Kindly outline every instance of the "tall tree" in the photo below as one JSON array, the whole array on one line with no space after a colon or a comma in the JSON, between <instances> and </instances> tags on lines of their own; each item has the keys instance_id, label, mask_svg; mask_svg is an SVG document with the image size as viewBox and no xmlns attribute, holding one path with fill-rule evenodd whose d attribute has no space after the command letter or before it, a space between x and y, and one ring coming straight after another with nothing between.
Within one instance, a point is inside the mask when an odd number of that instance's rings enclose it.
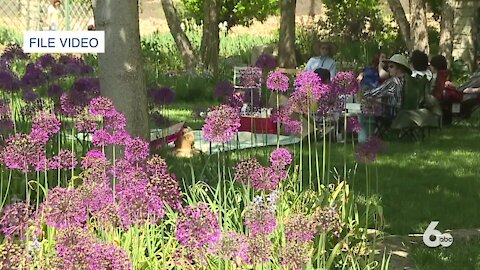
<instances>
[{"instance_id":1,"label":"tall tree","mask_svg":"<svg viewBox=\"0 0 480 270\"><path fill-rule=\"evenodd\" d=\"M127 131L133 136L139 136L145 139L149 140L149 135L146 84L143 67L143 62L140 45L139 22L138 1L123 1L120 3L108 0L96 0L94 12L97 30L105 31L105 53L98 55L99 61L99 71L101 90L104 96L111 98L117 109L125 115L127 122Z\"/></svg>"},{"instance_id":2,"label":"tall tree","mask_svg":"<svg viewBox=\"0 0 480 270\"><path fill-rule=\"evenodd\" d=\"M174 6L172 0L161 0L162 5L169 28L178 49L181 53L185 68L189 70L196 68L197 61L194 50L189 39L181 27L181 24Z\"/></svg>"},{"instance_id":3,"label":"tall tree","mask_svg":"<svg viewBox=\"0 0 480 270\"><path fill-rule=\"evenodd\" d=\"M296 0L280 0L280 11L281 15L280 22L279 49L279 56L278 62L280 67L289 68L296 68L295 45L295 18Z\"/></svg>"},{"instance_id":4,"label":"tall tree","mask_svg":"<svg viewBox=\"0 0 480 270\"><path fill-rule=\"evenodd\" d=\"M417 49L423 51L427 54L429 54L429 47L427 26L426 13L426 7L425 0L411 0L411 9L410 7L411 19L410 25L411 41L412 45L411 46L412 49Z\"/></svg>"},{"instance_id":5,"label":"tall tree","mask_svg":"<svg viewBox=\"0 0 480 270\"><path fill-rule=\"evenodd\" d=\"M454 26L454 10L453 8L454 0L445 0L442 5L441 17L440 26L440 41L439 43L440 47L439 49L441 54L445 56L447 61L450 68L453 61L452 50L453 52Z\"/></svg>"},{"instance_id":6,"label":"tall tree","mask_svg":"<svg viewBox=\"0 0 480 270\"><path fill-rule=\"evenodd\" d=\"M201 59L203 64L206 69L212 70L214 74L217 74L218 67L219 47L220 40L219 39L219 28L220 0L204 0L204 12L203 31L200 52Z\"/></svg>"},{"instance_id":7,"label":"tall tree","mask_svg":"<svg viewBox=\"0 0 480 270\"><path fill-rule=\"evenodd\" d=\"M410 25L405 14L405 12L399 0L388 0L388 3L395 19L398 25L403 39L406 45L409 50L411 49L410 28Z\"/></svg>"}]
</instances>

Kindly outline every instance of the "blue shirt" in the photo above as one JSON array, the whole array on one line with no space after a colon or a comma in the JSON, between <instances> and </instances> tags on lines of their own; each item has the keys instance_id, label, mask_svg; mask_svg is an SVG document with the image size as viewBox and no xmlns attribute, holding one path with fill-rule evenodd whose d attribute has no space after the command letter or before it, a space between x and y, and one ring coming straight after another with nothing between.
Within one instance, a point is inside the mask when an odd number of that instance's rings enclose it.
<instances>
[{"instance_id":1,"label":"blue shirt","mask_svg":"<svg viewBox=\"0 0 480 270\"><path fill-rule=\"evenodd\" d=\"M314 71L319 68L323 68L329 70L330 72L331 78L333 78L336 74L336 63L334 59L330 57L326 56L316 56L318 57L314 57L310 58L306 65L305 70L308 71Z\"/></svg>"},{"instance_id":2,"label":"blue shirt","mask_svg":"<svg viewBox=\"0 0 480 270\"><path fill-rule=\"evenodd\" d=\"M366 67L363 71L363 78L361 82L361 84L362 88L369 89L373 89L378 87L379 86L380 78L379 74L378 69L371 67Z\"/></svg>"}]
</instances>

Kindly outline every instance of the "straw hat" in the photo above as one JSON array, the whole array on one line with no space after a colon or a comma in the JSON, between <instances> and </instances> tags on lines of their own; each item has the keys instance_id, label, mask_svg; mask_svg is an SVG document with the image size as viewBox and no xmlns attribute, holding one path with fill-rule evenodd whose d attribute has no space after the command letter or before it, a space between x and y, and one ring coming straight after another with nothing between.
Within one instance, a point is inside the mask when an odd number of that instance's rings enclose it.
<instances>
[{"instance_id":1,"label":"straw hat","mask_svg":"<svg viewBox=\"0 0 480 270\"><path fill-rule=\"evenodd\" d=\"M313 50L315 54L319 54L321 46L325 45L328 46L329 50L329 51L328 55L332 57L332 56L336 54L336 49L337 49L334 43L328 41L322 40L318 40L314 43L313 48Z\"/></svg>"},{"instance_id":2,"label":"straw hat","mask_svg":"<svg viewBox=\"0 0 480 270\"><path fill-rule=\"evenodd\" d=\"M394 54L390 59L382 61L385 63L394 63L402 66L406 68L407 72L410 73L412 72L409 66L408 60L406 56L399 54Z\"/></svg>"}]
</instances>

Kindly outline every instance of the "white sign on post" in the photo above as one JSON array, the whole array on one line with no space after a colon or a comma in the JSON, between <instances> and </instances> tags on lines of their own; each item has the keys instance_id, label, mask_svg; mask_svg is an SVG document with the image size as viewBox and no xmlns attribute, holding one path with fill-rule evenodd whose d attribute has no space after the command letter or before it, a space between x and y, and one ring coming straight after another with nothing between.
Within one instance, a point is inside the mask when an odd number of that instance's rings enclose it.
<instances>
[{"instance_id":1,"label":"white sign on post","mask_svg":"<svg viewBox=\"0 0 480 270\"><path fill-rule=\"evenodd\" d=\"M24 33L23 50L27 53L105 53L105 36L104 31L26 31Z\"/></svg>"}]
</instances>

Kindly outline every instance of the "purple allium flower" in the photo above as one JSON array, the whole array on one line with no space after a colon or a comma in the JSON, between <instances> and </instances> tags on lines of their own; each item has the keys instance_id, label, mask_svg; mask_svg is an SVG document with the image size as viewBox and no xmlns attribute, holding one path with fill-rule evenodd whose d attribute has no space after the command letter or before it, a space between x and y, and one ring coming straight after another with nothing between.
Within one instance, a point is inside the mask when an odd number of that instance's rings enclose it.
<instances>
[{"instance_id":1,"label":"purple allium flower","mask_svg":"<svg viewBox=\"0 0 480 270\"><path fill-rule=\"evenodd\" d=\"M266 53L262 53L257 59L255 65L256 67L269 70L274 69L278 66L276 59L270 54Z\"/></svg>"},{"instance_id":2,"label":"purple allium flower","mask_svg":"<svg viewBox=\"0 0 480 270\"><path fill-rule=\"evenodd\" d=\"M239 259L244 262L248 262L248 244L246 236L242 234L238 233L234 231L229 231L222 233L220 240L213 246L213 253L217 256L225 260L231 260L236 261Z\"/></svg>"},{"instance_id":3,"label":"purple allium flower","mask_svg":"<svg viewBox=\"0 0 480 270\"><path fill-rule=\"evenodd\" d=\"M314 100L318 100L322 95L325 90L321 82L321 80L315 72L311 71L304 71L298 75L294 82L295 92L303 92L306 97Z\"/></svg>"},{"instance_id":4,"label":"purple allium flower","mask_svg":"<svg viewBox=\"0 0 480 270\"><path fill-rule=\"evenodd\" d=\"M17 236L19 236L22 240L28 228L28 222L32 214L32 208L25 203L21 202L16 202L3 207L1 211L0 218L0 230L7 238L11 238Z\"/></svg>"},{"instance_id":5,"label":"purple allium flower","mask_svg":"<svg viewBox=\"0 0 480 270\"><path fill-rule=\"evenodd\" d=\"M131 140L131 136L124 130L116 130L112 135L112 144L119 145L125 145Z\"/></svg>"},{"instance_id":6,"label":"purple allium flower","mask_svg":"<svg viewBox=\"0 0 480 270\"><path fill-rule=\"evenodd\" d=\"M287 241L292 241L300 243L308 242L313 239L316 232L316 224L306 216L302 214L291 214L287 219L284 225L285 229L285 233Z\"/></svg>"},{"instance_id":7,"label":"purple allium flower","mask_svg":"<svg viewBox=\"0 0 480 270\"><path fill-rule=\"evenodd\" d=\"M52 65L56 63L56 61L54 57L50 54L45 54L41 56L37 59L37 64L43 68L51 67Z\"/></svg>"},{"instance_id":8,"label":"purple allium flower","mask_svg":"<svg viewBox=\"0 0 480 270\"><path fill-rule=\"evenodd\" d=\"M0 119L0 134L3 134L10 131L14 129L14 123L9 119Z\"/></svg>"},{"instance_id":9,"label":"purple allium flower","mask_svg":"<svg viewBox=\"0 0 480 270\"><path fill-rule=\"evenodd\" d=\"M293 242L287 242L280 250L280 263L285 269L302 270L311 260L310 256L309 245L305 243Z\"/></svg>"},{"instance_id":10,"label":"purple allium flower","mask_svg":"<svg viewBox=\"0 0 480 270\"><path fill-rule=\"evenodd\" d=\"M244 222L249 231L249 236L266 235L264 236L271 234L276 228L277 224L275 214L275 209L267 202L261 202L257 201L259 202L254 202L248 205L245 211Z\"/></svg>"},{"instance_id":11,"label":"purple allium flower","mask_svg":"<svg viewBox=\"0 0 480 270\"><path fill-rule=\"evenodd\" d=\"M350 132L359 133L361 130L361 126L357 117L351 117L348 119L347 126L347 131Z\"/></svg>"},{"instance_id":12,"label":"purple allium flower","mask_svg":"<svg viewBox=\"0 0 480 270\"><path fill-rule=\"evenodd\" d=\"M282 168L268 167L259 167L253 171L250 175L253 188L257 190L267 190L272 191L278 188L279 182L286 178L287 174Z\"/></svg>"},{"instance_id":13,"label":"purple allium flower","mask_svg":"<svg viewBox=\"0 0 480 270\"><path fill-rule=\"evenodd\" d=\"M135 162L139 162L143 161L147 159L149 154L149 143L142 139L138 137L135 138L131 139L130 139L127 143L125 147L125 159L130 162L134 163Z\"/></svg>"},{"instance_id":14,"label":"purple allium flower","mask_svg":"<svg viewBox=\"0 0 480 270\"><path fill-rule=\"evenodd\" d=\"M80 132L93 133L98 129L98 125L96 121L96 118L92 117L87 111L83 111L82 113L78 114L75 118L75 128Z\"/></svg>"},{"instance_id":15,"label":"purple allium flower","mask_svg":"<svg viewBox=\"0 0 480 270\"><path fill-rule=\"evenodd\" d=\"M64 64L58 63L51 65L50 74L49 72L50 79L55 79L60 78L68 74L67 73L67 72Z\"/></svg>"},{"instance_id":16,"label":"purple allium flower","mask_svg":"<svg viewBox=\"0 0 480 270\"><path fill-rule=\"evenodd\" d=\"M241 108L243 105L244 101L241 95L242 94L233 93L232 95L227 97L226 100L226 104L234 108Z\"/></svg>"},{"instance_id":17,"label":"purple allium flower","mask_svg":"<svg viewBox=\"0 0 480 270\"><path fill-rule=\"evenodd\" d=\"M46 132L47 136L51 136L58 133L59 132L61 127L61 123L59 119L57 118L55 114L44 111L38 113L33 117L32 122L32 133L34 129L35 130L41 130Z\"/></svg>"},{"instance_id":18,"label":"purple allium flower","mask_svg":"<svg viewBox=\"0 0 480 270\"><path fill-rule=\"evenodd\" d=\"M112 101L108 98L104 97L96 97L91 100L89 106L89 111L91 115L95 116L110 117L114 117L117 113L114 106Z\"/></svg>"},{"instance_id":19,"label":"purple allium flower","mask_svg":"<svg viewBox=\"0 0 480 270\"><path fill-rule=\"evenodd\" d=\"M119 112L115 112L117 113L110 115L112 116L104 117L104 125L106 129L111 129L115 131L124 131L126 127L126 120L125 116L121 113Z\"/></svg>"},{"instance_id":20,"label":"purple allium flower","mask_svg":"<svg viewBox=\"0 0 480 270\"><path fill-rule=\"evenodd\" d=\"M63 149L61 150L60 150L59 154L53 157L49 162L49 169L61 169L68 170L76 168L78 164L78 162L75 155L72 151Z\"/></svg>"},{"instance_id":21,"label":"purple allium flower","mask_svg":"<svg viewBox=\"0 0 480 270\"><path fill-rule=\"evenodd\" d=\"M233 84L230 81L224 80L217 82L214 93L216 97L230 97L234 92L234 88Z\"/></svg>"},{"instance_id":22,"label":"purple allium flower","mask_svg":"<svg viewBox=\"0 0 480 270\"><path fill-rule=\"evenodd\" d=\"M107 163L108 165L108 161L105 155L101 150L97 149L90 149L86 154L81 163L82 164L82 168L85 169L95 167L99 166L98 165L98 164L102 164L102 166L106 166Z\"/></svg>"},{"instance_id":23,"label":"purple allium flower","mask_svg":"<svg viewBox=\"0 0 480 270\"><path fill-rule=\"evenodd\" d=\"M369 163L375 161L378 154L379 153L385 151L385 147L386 148L385 144L380 138L376 137L370 137L365 143L358 145L356 150L355 157L358 162Z\"/></svg>"},{"instance_id":24,"label":"purple allium flower","mask_svg":"<svg viewBox=\"0 0 480 270\"><path fill-rule=\"evenodd\" d=\"M14 74L10 71L4 71L0 70L0 89L2 89L9 92L15 92L19 90L20 88L20 82L16 75Z\"/></svg>"},{"instance_id":25,"label":"purple allium flower","mask_svg":"<svg viewBox=\"0 0 480 270\"><path fill-rule=\"evenodd\" d=\"M284 148L278 148L271 153L270 157L270 161L272 165L278 168L284 168L292 163L292 157L288 149Z\"/></svg>"},{"instance_id":26,"label":"purple allium flower","mask_svg":"<svg viewBox=\"0 0 480 270\"><path fill-rule=\"evenodd\" d=\"M57 187L50 191L44 205L45 216L47 225L57 228L83 227L87 219L87 212L81 196L77 190L61 188Z\"/></svg>"},{"instance_id":27,"label":"purple allium flower","mask_svg":"<svg viewBox=\"0 0 480 270\"><path fill-rule=\"evenodd\" d=\"M286 106L289 107L292 112L303 114L307 114L309 113L314 112L315 109L318 103L318 99L313 98L313 96L308 94L307 92L301 91L295 91L291 96L288 101Z\"/></svg>"},{"instance_id":28,"label":"purple allium flower","mask_svg":"<svg viewBox=\"0 0 480 270\"><path fill-rule=\"evenodd\" d=\"M1 269L30 269L31 264L33 259L26 249L21 243L17 243L17 241L7 240L0 246L0 265Z\"/></svg>"},{"instance_id":29,"label":"purple allium flower","mask_svg":"<svg viewBox=\"0 0 480 270\"><path fill-rule=\"evenodd\" d=\"M339 112L343 110L345 105L345 96L340 93L337 88L335 88L330 85L325 85L325 89L327 89L319 100L318 103L318 114L325 116L332 113L337 112Z\"/></svg>"},{"instance_id":30,"label":"purple allium flower","mask_svg":"<svg viewBox=\"0 0 480 270\"><path fill-rule=\"evenodd\" d=\"M240 85L247 88L259 88L262 82L262 71L260 68L256 67L247 67L247 68L240 70Z\"/></svg>"},{"instance_id":31,"label":"purple allium flower","mask_svg":"<svg viewBox=\"0 0 480 270\"><path fill-rule=\"evenodd\" d=\"M271 241L268 236L262 235L258 235L254 236L250 235L247 239L248 247L248 251L247 255L248 259L247 263L252 265L255 264L261 264L269 262L272 256L273 252L273 246Z\"/></svg>"},{"instance_id":32,"label":"purple allium flower","mask_svg":"<svg viewBox=\"0 0 480 270\"><path fill-rule=\"evenodd\" d=\"M110 134L107 130L103 129L99 129L94 132L92 136L92 141L93 145L100 147L105 146L112 144L112 134Z\"/></svg>"},{"instance_id":33,"label":"purple allium flower","mask_svg":"<svg viewBox=\"0 0 480 270\"><path fill-rule=\"evenodd\" d=\"M313 219L314 226L316 226L316 231L323 233L332 231L335 236L339 237L342 229L341 220L340 216L336 207L325 207L323 208L318 208L314 214Z\"/></svg>"},{"instance_id":34,"label":"purple allium flower","mask_svg":"<svg viewBox=\"0 0 480 270\"><path fill-rule=\"evenodd\" d=\"M154 194L147 189L147 179L146 178L130 179L134 182L128 184L124 182L117 186L118 213L124 227L128 228L133 225L144 225L146 222L155 223L164 216L165 212L163 205L163 202L158 195Z\"/></svg>"},{"instance_id":35,"label":"purple allium flower","mask_svg":"<svg viewBox=\"0 0 480 270\"><path fill-rule=\"evenodd\" d=\"M165 105L173 103L175 101L176 93L170 88L166 87L162 87L158 89L152 89L151 92L150 91L153 102L158 105Z\"/></svg>"},{"instance_id":36,"label":"purple allium flower","mask_svg":"<svg viewBox=\"0 0 480 270\"><path fill-rule=\"evenodd\" d=\"M95 256L93 247L94 241L89 233L84 228L74 227L69 227L58 231L56 235L55 248L59 261L59 269L66 269L70 270L77 269L88 269L88 258Z\"/></svg>"},{"instance_id":37,"label":"purple allium flower","mask_svg":"<svg viewBox=\"0 0 480 270\"><path fill-rule=\"evenodd\" d=\"M178 182L174 176L167 173L156 175L149 178L148 190L152 193L159 197L160 200L167 204L174 209L180 209L182 200L182 194Z\"/></svg>"},{"instance_id":38,"label":"purple allium flower","mask_svg":"<svg viewBox=\"0 0 480 270\"><path fill-rule=\"evenodd\" d=\"M15 59L24 60L26 60L30 58L29 54L24 53L23 49L22 48L19 44L15 43L11 43L4 49L3 53L0 58L9 61L9 62Z\"/></svg>"},{"instance_id":39,"label":"purple allium flower","mask_svg":"<svg viewBox=\"0 0 480 270\"><path fill-rule=\"evenodd\" d=\"M159 156L157 155L153 155L147 162L147 166L146 168L149 175L154 176L158 176L163 175L167 173L167 165L165 160Z\"/></svg>"},{"instance_id":40,"label":"purple allium flower","mask_svg":"<svg viewBox=\"0 0 480 270\"><path fill-rule=\"evenodd\" d=\"M82 107L80 106L75 105L72 99L68 93L64 93L60 98L60 100L61 112L65 115L69 117L74 117L82 111Z\"/></svg>"},{"instance_id":41,"label":"purple allium flower","mask_svg":"<svg viewBox=\"0 0 480 270\"><path fill-rule=\"evenodd\" d=\"M284 92L288 91L290 85L289 82L289 78L286 74L277 71L272 73L268 76L266 84L268 88L272 91Z\"/></svg>"},{"instance_id":42,"label":"purple allium flower","mask_svg":"<svg viewBox=\"0 0 480 270\"><path fill-rule=\"evenodd\" d=\"M23 86L34 87L38 86L42 84L46 81L47 77L43 72L40 66L33 63L29 63L26 67L25 73L21 80Z\"/></svg>"},{"instance_id":43,"label":"purple allium flower","mask_svg":"<svg viewBox=\"0 0 480 270\"><path fill-rule=\"evenodd\" d=\"M356 94L359 90L359 83L358 83L355 75L353 72L349 71L350 72L338 72L332 80L332 84L333 86L339 94L344 95L352 95Z\"/></svg>"},{"instance_id":44,"label":"purple allium flower","mask_svg":"<svg viewBox=\"0 0 480 270\"><path fill-rule=\"evenodd\" d=\"M239 182L245 185L246 187L251 180L251 176L253 172L257 169L261 167L261 165L256 159L252 158L253 159L249 159L241 161L235 166L234 170L235 172L234 177L235 181Z\"/></svg>"},{"instance_id":45,"label":"purple allium flower","mask_svg":"<svg viewBox=\"0 0 480 270\"><path fill-rule=\"evenodd\" d=\"M118 210L118 205L115 203L111 204L108 204L94 214L94 216L97 220L100 227L104 229L108 229L120 227L122 226L121 221Z\"/></svg>"},{"instance_id":46,"label":"purple allium flower","mask_svg":"<svg viewBox=\"0 0 480 270\"><path fill-rule=\"evenodd\" d=\"M93 256L88 256L88 269L91 270L101 269L116 270L132 270L132 265L128 256L127 252L121 248L113 244L109 243L95 243L92 252Z\"/></svg>"},{"instance_id":47,"label":"purple allium flower","mask_svg":"<svg viewBox=\"0 0 480 270\"><path fill-rule=\"evenodd\" d=\"M27 88L23 93L23 99L27 102L32 102L37 100L38 98L39 100L39 95L30 88Z\"/></svg>"},{"instance_id":48,"label":"purple allium flower","mask_svg":"<svg viewBox=\"0 0 480 270\"><path fill-rule=\"evenodd\" d=\"M100 96L100 83L98 78L87 78L83 77L85 78L80 78L75 81L70 90L70 97L73 104L81 107L85 107L94 98Z\"/></svg>"},{"instance_id":49,"label":"purple allium flower","mask_svg":"<svg viewBox=\"0 0 480 270\"><path fill-rule=\"evenodd\" d=\"M209 142L226 143L232 140L237 132L240 126L240 119L239 110L235 108L231 107L227 105L222 105L212 108L208 113L202 131L204 139Z\"/></svg>"},{"instance_id":50,"label":"purple allium flower","mask_svg":"<svg viewBox=\"0 0 480 270\"><path fill-rule=\"evenodd\" d=\"M65 91L62 86L61 86L57 84L53 84L48 88L47 92L48 96L54 98L59 98L64 92Z\"/></svg>"},{"instance_id":51,"label":"purple allium flower","mask_svg":"<svg viewBox=\"0 0 480 270\"><path fill-rule=\"evenodd\" d=\"M38 157L44 154L45 150L41 144L33 141L27 135L23 134L15 134L5 140L5 145L1 152L0 156L3 163L10 169L16 169L21 170L26 173L29 171L29 166L37 164Z\"/></svg>"},{"instance_id":52,"label":"purple allium flower","mask_svg":"<svg viewBox=\"0 0 480 270\"><path fill-rule=\"evenodd\" d=\"M181 215L177 218L176 229L176 237L180 244L192 248L200 248L209 245L213 245L219 241L221 232L217 216L209 209L208 205L204 203L201 203L195 206L188 206L182 210Z\"/></svg>"},{"instance_id":53,"label":"purple allium flower","mask_svg":"<svg viewBox=\"0 0 480 270\"><path fill-rule=\"evenodd\" d=\"M289 121L284 124L285 126L285 132L288 134L293 134L291 135L297 134L295 135L300 135L302 131L302 125L300 121L296 120L292 120L290 121Z\"/></svg>"},{"instance_id":54,"label":"purple allium flower","mask_svg":"<svg viewBox=\"0 0 480 270\"><path fill-rule=\"evenodd\" d=\"M11 117L11 112L9 102L8 100L0 100L0 119L10 119Z\"/></svg>"},{"instance_id":55,"label":"purple allium flower","mask_svg":"<svg viewBox=\"0 0 480 270\"><path fill-rule=\"evenodd\" d=\"M108 179L106 176L103 180L95 179L98 182L92 182L93 179L89 179L88 183L84 183L78 190L78 191L82 198L82 201L85 205L89 213L95 215L99 211L104 208L108 205L114 203L113 193L112 192L109 183L107 183Z\"/></svg>"}]
</instances>

